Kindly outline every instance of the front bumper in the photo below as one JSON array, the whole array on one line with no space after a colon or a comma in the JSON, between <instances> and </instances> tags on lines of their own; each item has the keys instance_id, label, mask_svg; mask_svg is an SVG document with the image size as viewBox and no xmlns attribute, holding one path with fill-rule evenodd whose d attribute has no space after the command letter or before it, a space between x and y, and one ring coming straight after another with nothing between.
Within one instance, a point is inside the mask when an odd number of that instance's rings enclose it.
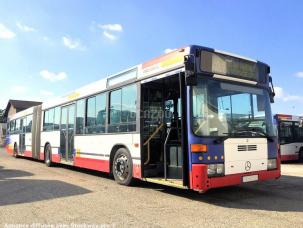
<instances>
[{"instance_id":1,"label":"front bumper","mask_svg":"<svg viewBox=\"0 0 303 228\"><path fill-rule=\"evenodd\" d=\"M258 181L263 181L267 180L276 179L280 177L281 176L280 167L279 165L277 169L266 171L268 170L261 171L257 171L253 172L236 174L219 177L215 177L209 178L207 174L207 165L203 164L193 164L192 166L192 170L190 173L190 177L191 183L190 188L196 191L203 192L205 192L210 189L229 186L238 185L242 184L243 182L243 177L245 176L258 175Z\"/></svg>"}]
</instances>

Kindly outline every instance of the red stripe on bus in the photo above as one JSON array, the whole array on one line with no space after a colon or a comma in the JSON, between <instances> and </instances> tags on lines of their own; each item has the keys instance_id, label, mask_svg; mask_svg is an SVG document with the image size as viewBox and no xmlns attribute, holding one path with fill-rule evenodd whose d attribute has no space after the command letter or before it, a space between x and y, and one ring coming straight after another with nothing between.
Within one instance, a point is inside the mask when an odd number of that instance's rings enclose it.
<instances>
[{"instance_id":1,"label":"red stripe on bus","mask_svg":"<svg viewBox=\"0 0 303 228\"><path fill-rule=\"evenodd\" d=\"M52 158L51 161L57 163L59 163L61 160L61 158L59 154L52 154Z\"/></svg>"},{"instance_id":2,"label":"red stripe on bus","mask_svg":"<svg viewBox=\"0 0 303 228\"><path fill-rule=\"evenodd\" d=\"M103 160L87 158L77 157L74 160L74 166L80 167L83 168L91 169L104 172L109 172L109 160Z\"/></svg>"},{"instance_id":3,"label":"red stripe on bus","mask_svg":"<svg viewBox=\"0 0 303 228\"><path fill-rule=\"evenodd\" d=\"M23 156L28 157L32 157L32 152L30 151L24 151L24 152Z\"/></svg>"},{"instance_id":4,"label":"red stripe on bus","mask_svg":"<svg viewBox=\"0 0 303 228\"><path fill-rule=\"evenodd\" d=\"M44 160L44 153L42 153L40 152L39 160Z\"/></svg>"},{"instance_id":5,"label":"red stripe on bus","mask_svg":"<svg viewBox=\"0 0 303 228\"><path fill-rule=\"evenodd\" d=\"M299 155L295 154L296 155L281 155L281 161L287 161L298 160L299 159Z\"/></svg>"},{"instance_id":6,"label":"red stripe on bus","mask_svg":"<svg viewBox=\"0 0 303 228\"><path fill-rule=\"evenodd\" d=\"M142 177L141 172L141 165L134 164L133 167L133 177L136 178L141 178Z\"/></svg>"}]
</instances>

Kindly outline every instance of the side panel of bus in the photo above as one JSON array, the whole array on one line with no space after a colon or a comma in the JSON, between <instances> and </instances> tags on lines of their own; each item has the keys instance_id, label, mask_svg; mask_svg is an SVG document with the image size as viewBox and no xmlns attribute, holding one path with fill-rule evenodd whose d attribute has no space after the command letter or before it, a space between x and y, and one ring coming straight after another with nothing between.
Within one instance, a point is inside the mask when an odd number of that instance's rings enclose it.
<instances>
[{"instance_id":1,"label":"side panel of bus","mask_svg":"<svg viewBox=\"0 0 303 228\"><path fill-rule=\"evenodd\" d=\"M40 156L41 160L43 158L44 160L44 154L45 146L48 144L50 144L52 149L52 156L51 158L52 162L60 162L60 131L50 131L46 132L42 131L41 134L41 141L40 152Z\"/></svg>"},{"instance_id":2,"label":"side panel of bus","mask_svg":"<svg viewBox=\"0 0 303 228\"><path fill-rule=\"evenodd\" d=\"M32 133L25 133L25 149L23 155L26 157L32 157Z\"/></svg>"},{"instance_id":3,"label":"side panel of bus","mask_svg":"<svg viewBox=\"0 0 303 228\"><path fill-rule=\"evenodd\" d=\"M14 149L15 145L16 145L18 149L19 143L19 134L12 134L10 137L10 142L11 154L13 154Z\"/></svg>"},{"instance_id":4,"label":"side panel of bus","mask_svg":"<svg viewBox=\"0 0 303 228\"><path fill-rule=\"evenodd\" d=\"M303 147L303 143L288 143L290 144L286 144L280 145L281 159L281 161L298 160L299 158L299 152Z\"/></svg>"},{"instance_id":5,"label":"side panel of bus","mask_svg":"<svg viewBox=\"0 0 303 228\"><path fill-rule=\"evenodd\" d=\"M133 162L133 176L141 179L141 170L140 147L140 134L136 133L137 134L115 134L87 136L75 136L75 146L74 165L80 167L97 170L105 172L110 172L110 155L113 148L117 145L123 146L127 148L131 155Z\"/></svg>"}]
</instances>

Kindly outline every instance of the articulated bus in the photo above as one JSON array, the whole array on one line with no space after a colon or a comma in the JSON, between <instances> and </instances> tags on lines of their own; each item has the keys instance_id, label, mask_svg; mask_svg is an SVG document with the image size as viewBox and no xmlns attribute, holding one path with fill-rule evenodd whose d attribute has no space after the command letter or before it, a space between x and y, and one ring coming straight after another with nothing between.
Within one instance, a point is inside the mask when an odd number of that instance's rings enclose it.
<instances>
[{"instance_id":1,"label":"articulated bus","mask_svg":"<svg viewBox=\"0 0 303 228\"><path fill-rule=\"evenodd\" d=\"M276 114L275 116L274 114L274 119L277 125L278 135L278 139L280 147L281 161L284 161L299 160L303 161L303 117L301 116L297 116L281 114Z\"/></svg>"},{"instance_id":2,"label":"articulated bus","mask_svg":"<svg viewBox=\"0 0 303 228\"><path fill-rule=\"evenodd\" d=\"M55 101L32 108L16 114L9 122L9 137L8 152L16 157L23 156L44 160L47 166L59 163L111 173L119 184L128 185L135 179L202 192L215 188L240 184L248 182L280 178L280 164L277 140L274 129L271 110L274 94L269 66L259 61L212 49L199 46L188 46L174 51L79 89Z\"/></svg>"}]
</instances>

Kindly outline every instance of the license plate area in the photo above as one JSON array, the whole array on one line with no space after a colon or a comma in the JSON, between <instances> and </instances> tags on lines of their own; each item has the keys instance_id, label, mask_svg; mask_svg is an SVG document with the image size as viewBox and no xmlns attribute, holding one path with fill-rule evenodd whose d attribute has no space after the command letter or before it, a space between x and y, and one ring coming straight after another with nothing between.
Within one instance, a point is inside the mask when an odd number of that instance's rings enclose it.
<instances>
[{"instance_id":1,"label":"license plate area","mask_svg":"<svg viewBox=\"0 0 303 228\"><path fill-rule=\"evenodd\" d=\"M258 181L258 175L252 175L248 176L243 176L242 178L242 182L245 183L249 182Z\"/></svg>"}]
</instances>

